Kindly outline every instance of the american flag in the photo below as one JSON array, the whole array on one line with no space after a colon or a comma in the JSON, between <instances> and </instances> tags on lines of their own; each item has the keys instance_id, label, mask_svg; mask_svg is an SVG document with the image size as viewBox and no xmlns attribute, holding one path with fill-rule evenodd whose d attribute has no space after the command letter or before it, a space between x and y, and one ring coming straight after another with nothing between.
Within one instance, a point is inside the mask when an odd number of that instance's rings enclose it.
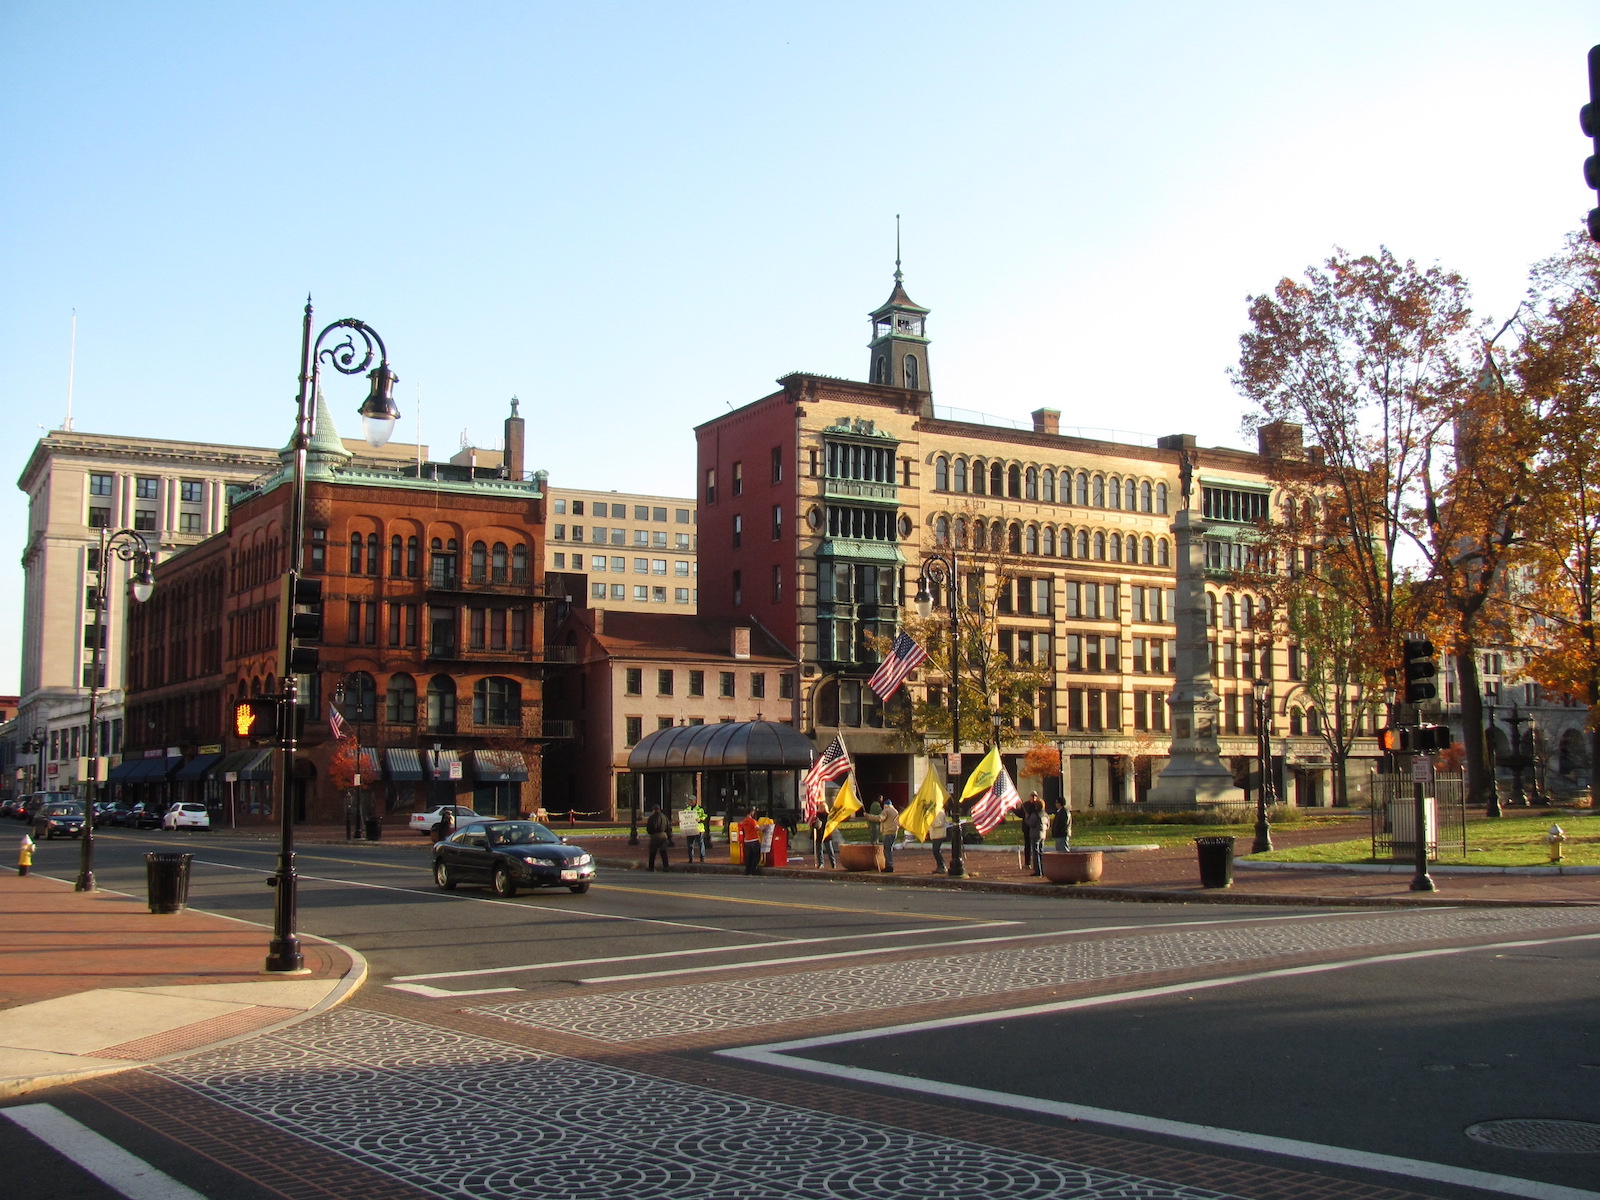
<instances>
[{"instance_id":1,"label":"american flag","mask_svg":"<svg viewBox=\"0 0 1600 1200\"><path fill-rule=\"evenodd\" d=\"M1001 823L1005 815L1019 803L1020 796L1008 774L1002 767L990 788L974 801L971 819L979 833L986 834Z\"/></svg>"},{"instance_id":2,"label":"american flag","mask_svg":"<svg viewBox=\"0 0 1600 1200\"><path fill-rule=\"evenodd\" d=\"M344 727L345 723L334 705L330 702L328 720L331 731L335 739L342 739L344 735Z\"/></svg>"},{"instance_id":3,"label":"american flag","mask_svg":"<svg viewBox=\"0 0 1600 1200\"><path fill-rule=\"evenodd\" d=\"M812 819L817 813L826 811L825 783L847 776L851 769L851 763L841 737L837 736L804 776L804 813L807 820Z\"/></svg>"},{"instance_id":4,"label":"american flag","mask_svg":"<svg viewBox=\"0 0 1600 1200\"><path fill-rule=\"evenodd\" d=\"M873 691L886 703L898 691L905 679L927 656L928 651L913 640L908 633L901 631L896 638L889 654L868 682Z\"/></svg>"}]
</instances>

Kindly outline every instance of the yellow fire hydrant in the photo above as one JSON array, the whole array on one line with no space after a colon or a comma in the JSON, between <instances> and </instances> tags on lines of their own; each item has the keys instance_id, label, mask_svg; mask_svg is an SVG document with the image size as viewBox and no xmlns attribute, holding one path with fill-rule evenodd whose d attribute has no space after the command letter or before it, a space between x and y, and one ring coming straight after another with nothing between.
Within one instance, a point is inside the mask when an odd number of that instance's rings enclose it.
<instances>
[{"instance_id":1,"label":"yellow fire hydrant","mask_svg":"<svg viewBox=\"0 0 1600 1200\"><path fill-rule=\"evenodd\" d=\"M1551 826L1546 836L1549 853L1549 861L1553 863L1561 862L1563 855L1562 848L1568 837L1562 828L1557 824Z\"/></svg>"},{"instance_id":2,"label":"yellow fire hydrant","mask_svg":"<svg viewBox=\"0 0 1600 1200\"><path fill-rule=\"evenodd\" d=\"M18 854L17 869L19 876L29 875L33 859L35 844L29 834L24 833L20 841Z\"/></svg>"}]
</instances>

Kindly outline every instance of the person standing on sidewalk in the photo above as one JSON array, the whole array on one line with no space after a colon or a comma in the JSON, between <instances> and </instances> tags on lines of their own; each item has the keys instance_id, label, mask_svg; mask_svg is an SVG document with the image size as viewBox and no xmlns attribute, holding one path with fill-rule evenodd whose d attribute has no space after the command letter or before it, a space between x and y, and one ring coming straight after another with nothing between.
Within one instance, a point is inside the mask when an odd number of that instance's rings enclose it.
<instances>
[{"instance_id":1,"label":"person standing on sidewalk","mask_svg":"<svg viewBox=\"0 0 1600 1200\"><path fill-rule=\"evenodd\" d=\"M949 822L943 806L934 812L928 835L935 863L934 873L941 874L947 873L943 854L943 850L949 831Z\"/></svg>"},{"instance_id":2,"label":"person standing on sidewalk","mask_svg":"<svg viewBox=\"0 0 1600 1200\"><path fill-rule=\"evenodd\" d=\"M1043 805L1037 793L1032 793L1020 809L1022 827L1023 867L1035 876L1042 876L1042 841L1044 830L1044 820Z\"/></svg>"},{"instance_id":3,"label":"person standing on sidewalk","mask_svg":"<svg viewBox=\"0 0 1600 1200\"><path fill-rule=\"evenodd\" d=\"M1072 820L1069 806L1064 799L1056 802L1050 818L1048 833L1054 840L1054 851L1063 853L1069 850L1072 831Z\"/></svg>"},{"instance_id":4,"label":"person standing on sidewalk","mask_svg":"<svg viewBox=\"0 0 1600 1200\"><path fill-rule=\"evenodd\" d=\"M894 873L894 847L899 831L899 813L890 799L880 798L879 812L875 815L869 814L867 820L877 825L878 838L883 848L885 865L883 869L885 873Z\"/></svg>"},{"instance_id":5,"label":"person standing on sidewalk","mask_svg":"<svg viewBox=\"0 0 1600 1200\"><path fill-rule=\"evenodd\" d=\"M708 820L706 810L697 801L679 811L685 836L687 862L691 863L695 861L697 851L702 864L706 861Z\"/></svg>"},{"instance_id":6,"label":"person standing on sidewalk","mask_svg":"<svg viewBox=\"0 0 1600 1200\"><path fill-rule=\"evenodd\" d=\"M445 806L434 828L434 838L435 842L443 841L453 834L455 827L455 815L453 807Z\"/></svg>"},{"instance_id":7,"label":"person standing on sidewalk","mask_svg":"<svg viewBox=\"0 0 1600 1200\"><path fill-rule=\"evenodd\" d=\"M826 810L819 810L809 822L813 835L817 868L825 867L838 868L838 841L837 830L830 836L826 831L828 819Z\"/></svg>"},{"instance_id":8,"label":"person standing on sidewalk","mask_svg":"<svg viewBox=\"0 0 1600 1200\"><path fill-rule=\"evenodd\" d=\"M754 809L750 809L739 824L744 873L748 875L760 875L761 839L761 829Z\"/></svg>"},{"instance_id":9,"label":"person standing on sidewalk","mask_svg":"<svg viewBox=\"0 0 1600 1200\"><path fill-rule=\"evenodd\" d=\"M646 823L649 846L648 870L654 872L658 854L661 862L661 868L664 873L669 870L667 849L669 828L669 820L656 803L651 808Z\"/></svg>"}]
</instances>

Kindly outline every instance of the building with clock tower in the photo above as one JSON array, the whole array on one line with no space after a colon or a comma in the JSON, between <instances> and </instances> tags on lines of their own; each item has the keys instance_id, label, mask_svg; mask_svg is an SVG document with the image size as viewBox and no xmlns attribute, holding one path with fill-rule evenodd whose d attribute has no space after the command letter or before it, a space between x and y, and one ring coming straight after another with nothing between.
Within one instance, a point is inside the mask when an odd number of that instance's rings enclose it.
<instances>
[{"instance_id":1,"label":"building with clock tower","mask_svg":"<svg viewBox=\"0 0 1600 1200\"><path fill-rule=\"evenodd\" d=\"M926 317L930 311L912 302L904 289L902 272L897 258L893 292L886 302L870 314L872 325L871 355L869 379L874 383L915 391L931 391L927 354Z\"/></svg>"}]
</instances>

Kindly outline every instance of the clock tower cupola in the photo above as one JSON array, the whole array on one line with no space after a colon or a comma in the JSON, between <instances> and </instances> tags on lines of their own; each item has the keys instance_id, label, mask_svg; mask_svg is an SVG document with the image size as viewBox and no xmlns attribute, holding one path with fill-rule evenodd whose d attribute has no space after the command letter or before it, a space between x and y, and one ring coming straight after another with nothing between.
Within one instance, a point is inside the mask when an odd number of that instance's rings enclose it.
<instances>
[{"instance_id":1,"label":"clock tower cupola","mask_svg":"<svg viewBox=\"0 0 1600 1200\"><path fill-rule=\"evenodd\" d=\"M886 302L870 314L872 333L870 351L869 382L923 392L931 391L927 352L926 320L929 310L914 303L904 290L897 236L897 253L893 292Z\"/></svg>"}]
</instances>

